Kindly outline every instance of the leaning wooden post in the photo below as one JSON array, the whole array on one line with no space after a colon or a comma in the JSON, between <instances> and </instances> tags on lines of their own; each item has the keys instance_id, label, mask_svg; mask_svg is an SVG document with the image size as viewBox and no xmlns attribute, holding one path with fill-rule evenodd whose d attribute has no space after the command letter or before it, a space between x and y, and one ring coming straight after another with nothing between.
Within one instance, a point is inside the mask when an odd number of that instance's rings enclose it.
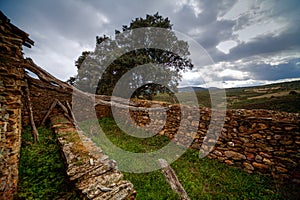
<instances>
[{"instance_id":1,"label":"leaning wooden post","mask_svg":"<svg viewBox=\"0 0 300 200\"><path fill-rule=\"evenodd\" d=\"M36 128L33 115L33 111L31 101L29 88L27 79L25 79L25 90L28 104L28 108L30 116L30 120L32 128L32 132L34 140L34 143L38 142L39 139L38 134L37 128Z\"/></svg>"},{"instance_id":2,"label":"leaning wooden post","mask_svg":"<svg viewBox=\"0 0 300 200\"><path fill-rule=\"evenodd\" d=\"M77 130L78 129L79 129L78 123L77 122L75 118L75 116L72 110L72 108L68 101L66 101L67 109L69 110L70 114L73 124Z\"/></svg>"},{"instance_id":3,"label":"leaning wooden post","mask_svg":"<svg viewBox=\"0 0 300 200\"><path fill-rule=\"evenodd\" d=\"M41 123L41 125L43 125L47 119L50 114L53 110L57 104L58 100L56 98L51 105L49 109L43 119Z\"/></svg>"},{"instance_id":4,"label":"leaning wooden post","mask_svg":"<svg viewBox=\"0 0 300 200\"><path fill-rule=\"evenodd\" d=\"M179 181L174 171L171 167L166 160L162 159L160 159L158 160L161 168L161 170L165 178L166 182L170 185L172 190L176 193L179 194L182 200L190 200L190 199L187 194L183 187Z\"/></svg>"},{"instance_id":5,"label":"leaning wooden post","mask_svg":"<svg viewBox=\"0 0 300 200\"><path fill-rule=\"evenodd\" d=\"M68 109L58 100L57 103L58 107L59 106L63 109L64 113L64 114L67 118L69 120L74 124L73 120L69 113Z\"/></svg>"}]
</instances>

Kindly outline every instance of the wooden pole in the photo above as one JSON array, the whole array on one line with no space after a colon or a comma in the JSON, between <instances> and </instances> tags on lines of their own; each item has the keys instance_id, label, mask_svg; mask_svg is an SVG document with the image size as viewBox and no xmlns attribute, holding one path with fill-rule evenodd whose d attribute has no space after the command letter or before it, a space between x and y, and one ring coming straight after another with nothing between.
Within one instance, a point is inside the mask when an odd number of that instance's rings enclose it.
<instances>
[{"instance_id":1,"label":"wooden pole","mask_svg":"<svg viewBox=\"0 0 300 200\"><path fill-rule=\"evenodd\" d=\"M75 127L75 128L79 130L80 129L77 122L75 118L75 116L72 110L71 106L67 100L66 103L68 109L70 113L70 115L72 119L73 124Z\"/></svg>"},{"instance_id":2,"label":"wooden pole","mask_svg":"<svg viewBox=\"0 0 300 200\"><path fill-rule=\"evenodd\" d=\"M187 194L183 187L179 181L174 171L171 167L166 160L162 159L160 159L158 160L161 168L161 170L167 183L169 184L171 188L175 193L179 194L182 200L190 200L190 199Z\"/></svg>"},{"instance_id":3,"label":"wooden pole","mask_svg":"<svg viewBox=\"0 0 300 200\"><path fill-rule=\"evenodd\" d=\"M59 105L63 110L65 114L65 116L66 116L69 121L70 119L70 123L71 121L74 125L74 122L72 118L72 116L71 118L68 110L58 99L57 101L57 105Z\"/></svg>"},{"instance_id":4,"label":"wooden pole","mask_svg":"<svg viewBox=\"0 0 300 200\"><path fill-rule=\"evenodd\" d=\"M33 111L31 101L29 88L27 79L25 79L25 90L28 104L28 108L30 116L30 120L32 128L32 132L34 140L34 143L38 142L39 139L38 134L37 128L36 128L33 115Z\"/></svg>"},{"instance_id":5,"label":"wooden pole","mask_svg":"<svg viewBox=\"0 0 300 200\"><path fill-rule=\"evenodd\" d=\"M53 110L57 104L58 100L56 98L51 105L49 109L43 119L41 123L41 125L43 125L50 114Z\"/></svg>"}]
</instances>

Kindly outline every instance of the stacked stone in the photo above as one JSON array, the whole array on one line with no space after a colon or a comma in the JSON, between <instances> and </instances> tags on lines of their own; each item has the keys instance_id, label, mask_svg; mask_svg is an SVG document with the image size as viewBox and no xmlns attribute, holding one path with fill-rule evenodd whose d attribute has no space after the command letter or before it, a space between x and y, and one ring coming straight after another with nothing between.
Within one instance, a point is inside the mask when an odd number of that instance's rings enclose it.
<instances>
[{"instance_id":1,"label":"stacked stone","mask_svg":"<svg viewBox=\"0 0 300 200\"><path fill-rule=\"evenodd\" d=\"M67 169L67 173L71 181L74 181L76 187L83 199L97 199L101 200L108 199L106 200L115 199L135 199L136 192L134 191L132 183L122 179L123 177L122 173L118 170L116 162L110 159L103 153L101 149L94 144L90 139L85 137L83 133L77 132L72 123L65 118L62 114L58 114L51 117L51 125L54 130L56 135L66 162Z\"/></svg>"},{"instance_id":2,"label":"stacked stone","mask_svg":"<svg viewBox=\"0 0 300 200\"><path fill-rule=\"evenodd\" d=\"M174 105L169 105L165 103L141 101L139 106L150 107L156 104L166 108L166 111L156 112L153 118L149 118L149 112L141 111L135 111L131 112L131 118L126 119L125 114L128 110L120 109L118 113L118 117L124 119L124 122L132 121L147 130L154 130L156 125L158 128L162 123L161 121L166 112L167 116L165 123L162 129L157 132L157 134L168 136L172 140L176 134L176 142L184 145L188 143L190 136L193 140L191 147L198 149L202 152L212 151L207 156L212 159L216 159L229 165L236 166L241 168L250 173L256 172L273 176L277 180L281 182L290 181L300 183L300 137L299 114L265 110L227 110L223 128L221 132L213 132L218 129L218 122L211 122L211 110L207 108L202 108ZM194 119L196 112L200 112L199 120ZM193 132L196 126L197 133ZM208 137L208 129L210 133Z\"/></svg>"},{"instance_id":3,"label":"stacked stone","mask_svg":"<svg viewBox=\"0 0 300 200\"><path fill-rule=\"evenodd\" d=\"M13 199L13 193L17 190L18 174L18 168L20 148L21 120L21 116L22 104L21 100L22 96L22 91L21 87L23 83L24 71L22 67L20 67L23 62L22 45L29 47L34 43L29 39L27 34L11 24L9 19L0 11L0 90L0 199Z\"/></svg>"},{"instance_id":4,"label":"stacked stone","mask_svg":"<svg viewBox=\"0 0 300 200\"><path fill-rule=\"evenodd\" d=\"M299 118L299 114L262 110L228 110L226 119L222 134L215 148L215 151L210 156L211 158L215 158L227 164L237 166L242 168L249 173L258 172L264 174L272 175L274 179L281 182L290 181L297 183L300 183L300 171L299 167L300 161L300 139Z\"/></svg>"},{"instance_id":5,"label":"stacked stone","mask_svg":"<svg viewBox=\"0 0 300 200\"><path fill-rule=\"evenodd\" d=\"M51 105L54 101L56 99L60 100L60 102L65 103L66 101L70 103L71 105L72 99L72 95L71 91L63 90L65 89L61 88L48 84L37 79L31 78L30 77L28 81L29 83L29 87L31 100L33 108L33 115L35 123L35 124L39 125L48 111ZM28 110L25 106L22 112L22 122L23 126L27 126L30 125L30 121ZM26 65L29 65L31 62L26 61ZM25 103L27 99L23 98L23 103Z\"/></svg>"}]
</instances>

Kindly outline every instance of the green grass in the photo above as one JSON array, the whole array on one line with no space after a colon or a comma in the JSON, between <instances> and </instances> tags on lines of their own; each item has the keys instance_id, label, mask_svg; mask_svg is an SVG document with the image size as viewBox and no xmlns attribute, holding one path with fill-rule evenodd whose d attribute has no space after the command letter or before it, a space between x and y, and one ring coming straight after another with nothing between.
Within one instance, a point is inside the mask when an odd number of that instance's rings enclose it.
<instances>
[{"instance_id":1,"label":"green grass","mask_svg":"<svg viewBox=\"0 0 300 200\"><path fill-rule=\"evenodd\" d=\"M39 136L39 142L33 145L33 139L29 128L25 129L22 134L22 143L20 159L18 192L15 196L15 199L40 199L44 200L49 199L78 199L73 187L68 180L62 158L60 154L58 145L51 130L42 127L38 128Z\"/></svg>"},{"instance_id":2,"label":"green grass","mask_svg":"<svg viewBox=\"0 0 300 200\"><path fill-rule=\"evenodd\" d=\"M240 170L226 165L215 160L210 160L206 158L202 159L198 159L198 151L193 149L188 149L178 160L171 164L184 188L187 192L191 199L285 199L280 194L279 188L267 177L255 174L249 174ZM141 139L135 138L126 134L118 128L113 119L109 118L104 118L100 120L100 124L107 137L116 145L129 151L136 152L148 152L160 148L168 143L168 138L161 136L155 136L148 139ZM125 178L133 183L134 187L137 191L137 199L179 199L173 192L165 181L161 172L159 170L148 173L137 174L133 173L124 173ZM94 141L101 144L101 141L97 141L97 137L94 137Z\"/></svg>"}]
</instances>

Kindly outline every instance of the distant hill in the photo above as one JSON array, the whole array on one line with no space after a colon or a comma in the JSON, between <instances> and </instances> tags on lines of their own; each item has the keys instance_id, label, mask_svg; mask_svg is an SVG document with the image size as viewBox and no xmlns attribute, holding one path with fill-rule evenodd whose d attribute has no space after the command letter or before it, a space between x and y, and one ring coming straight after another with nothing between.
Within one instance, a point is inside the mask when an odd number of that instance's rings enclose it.
<instances>
[{"instance_id":1,"label":"distant hill","mask_svg":"<svg viewBox=\"0 0 300 200\"><path fill-rule=\"evenodd\" d=\"M227 88L226 91L239 91L255 89L261 90L269 88L272 89L280 89L278 88L284 89L295 90L300 89L300 81L292 81L290 82L285 82L269 84L257 86L238 87L231 88ZM186 87L178 88L178 92L193 92L206 91L209 89L201 87L192 86L190 87ZM214 90L219 88L211 87L210 90Z\"/></svg>"},{"instance_id":2,"label":"distant hill","mask_svg":"<svg viewBox=\"0 0 300 200\"><path fill-rule=\"evenodd\" d=\"M206 88L198 87L185 87L181 88L178 88L178 92L193 92L206 91L207 89Z\"/></svg>"},{"instance_id":3,"label":"distant hill","mask_svg":"<svg viewBox=\"0 0 300 200\"><path fill-rule=\"evenodd\" d=\"M290 112L296 112L300 113L300 81L293 81L289 82L285 82L265 85L258 86L246 87L229 88L225 90L226 94L227 108L232 109L263 109L283 111ZM184 87L178 89L179 93L176 95L181 98L181 102L186 102L184 103L188 105L193 103L190 101L195 94L197 95L199 106L210 107L211 102L210 95L208 89L200 87ZM170 102L174 102L174 97L171 97L167 94L161 94L157 96L156 95L155 100ZM210 88L210 92L214 89L217 93L217 88Z\"/></svg>"},{"instance_id":4,"label":"distant hill","mask_svg":"<svg viewBox=\"0 0 300 200\"><path fill-rule=\"evenodd\" d=\"M230 108L258 109L263 109L276 110L290 112L300 112L300 81L293 81L289 82L285 82L251 87L247 87L235 88L226 89L227 103L227 107Z\"/></svg>"},{"instance_id":5,"label":"distant hill","mask_svg":"<svg viewBox=\"0 0 300 200\"><path fill-rule=\"evenodd\" d=\"M182 88L178 88L178 92L195 92L208 91L208 88L198 87L184 87ZM220 89L215 87L210 87L209 90L215 90Z\"/></svg>"}]
</instances>

